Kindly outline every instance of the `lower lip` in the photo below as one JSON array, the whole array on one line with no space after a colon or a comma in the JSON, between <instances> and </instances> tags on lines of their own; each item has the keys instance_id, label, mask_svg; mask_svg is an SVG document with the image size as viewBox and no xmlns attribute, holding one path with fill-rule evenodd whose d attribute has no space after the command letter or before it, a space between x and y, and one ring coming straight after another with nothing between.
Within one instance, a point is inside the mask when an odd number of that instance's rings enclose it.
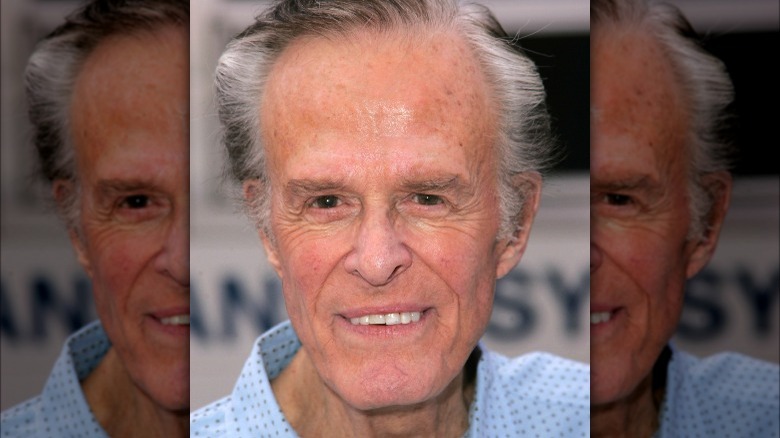
<instances>
[{"instance_id":1,"label":"lower lip","mask_svg":"<svg viewBox=\"0 0 780 438\"><path fill-rule=\"evenodd\" d=\"M608 321L590 325L590 331L591 337L601 336L599 337L607 336L612 330L613 332L615 326L619 321L623 313L622 308L617 308L610 311L611 316Z\"/></svg>"},{"instance_id":2,"label":"lower lip","mask_svg":"<svg viewBox=\"0 0 780 438\"><path fill-rule=\"evenodd\" d=\"M185 325L164 324L157 318L153 316L147 316L150 323L157 331L176 337L185 337L189 340L190 328L189 324Z\"/></svg>"},{"instance_id":3,"label":"lower lip","mask_svg":"<svg viewBox=\"0 0 780 438\"><path fill-rule=\"evenodd\" d=\"M368 337L375 337L391 339L394 338L405 338L418 332L426 326L430 315L430 309L426 309L421 313L419 321L407 324L385 325L359 325L353 325L347 317L340 316L340 325L348 331L355 334Z\"/></svg>"}]
</instances>

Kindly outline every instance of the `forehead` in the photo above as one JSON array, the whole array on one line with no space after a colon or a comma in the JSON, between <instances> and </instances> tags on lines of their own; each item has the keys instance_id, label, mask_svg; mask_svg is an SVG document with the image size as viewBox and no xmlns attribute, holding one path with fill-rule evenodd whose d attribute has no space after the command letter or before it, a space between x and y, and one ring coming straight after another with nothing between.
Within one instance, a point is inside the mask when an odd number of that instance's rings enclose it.
<instances>
[{"instance_id":1,"label":"forehead","mask_svg":"<svg viewBox=\"0 0 780 438\"><path fill-rule=\"evenodd\" d=\"M263 137L270 156L274 157L276 145L285 144L288 133L299 132L302 127L316 127L320 136L329 132L359 140L366 147L377 153L377 146L390 139L413 135L431 135L455 148L469 149L471 153L484 153L492 148L492 139L496 133L494 112L489 103L489 92L483 72L471 50L458 35L437 33L414 37L357 32L341 39L327 39L320 37L301 38L293 42L282 54L272 69L260 109Z\"/></svg>"},{"instance_id":2,"label":"forehead","mask_svg":"<svg viewBox=\"0 0 780 438\"><path fill-rule=\"evenodd\" d=\"M592 166L598 170L603 162L628 164L632 163L641 168L655 164L658 169L665 167L664 163L686 163L688 158L687 145L688 112L683 92L667 58L656 41L644 31L610 28L593 32L591 47L591 61L592 136L593 146L591 152ZM684 170L685 166L674 166L678 170Z\"/></svg>"},{"instance_id":3,"label":"forehead","mask_svg":"<svg viewBox=\"0 0 780 438\"><path fill-rule=\"evenodd\" d=\"M187 33L183 27L169 25L154 30L107 37L87 57L75 81L70 110L72 135L80 162L88 160L94 164L119 154L130 155L143 150L148 153L174 150L178 155L186 144L188 101Z\"/></svg>"}]
</instances>

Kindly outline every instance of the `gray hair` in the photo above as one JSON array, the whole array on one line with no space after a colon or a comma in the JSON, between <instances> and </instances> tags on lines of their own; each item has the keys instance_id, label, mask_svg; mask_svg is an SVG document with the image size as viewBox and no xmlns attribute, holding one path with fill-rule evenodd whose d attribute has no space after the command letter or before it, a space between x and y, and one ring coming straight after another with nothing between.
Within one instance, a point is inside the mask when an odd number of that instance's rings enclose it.
<instances>
[{"instance_id":1,"label":"gray hair","mask_svg":"<svg viewBox=\"0 0 780 438\"><path fill-rule=\"evenodd\" d=\"M257 226L273 239L269 224L270 190L260 129L259 109L268 75L281 53L296 39L305 36L329 38L348 35L362 29L383 33L401 30L424 33L451 30L463 36L482 66L496 101L495 106L500 118L498 135L499 189L501 212L500 237L513 237L517 230L516 219L523 211L526 192L517 188L514 177L523 172L544 170L553 158L554 142L551 135L543 85L532 61L514 45L486 7L470 4L459 5L455 0L330 0L281 0L230 42L220 59L216 72L216 89L218 113L223 130L223 142L228 154L230 175L238 182L255 179L262 183L265 191L244 204Z\"/></svg>"},{"instance_id":2,"label":"gray hair","mask_svg":"<svg viewBox=\"0 0 780 438\"><path fill-rule=\"evenodd\" d=\"M725 135L732 116L729 107L734 97L733 85L723 63L704 49L697 34L678 8L666 3L647 2L643 0L592 0L591 5L592 28L612 26L652 35L661 46L684 93L690 113L690 131L688 135L689 152L691 157L688 180L689 206L692 219L688 239L700 239L706 231L708 213L712 206L712 196L702 182L702 177L709 173L729 170L732 165L734 148Z\"/></svg>"},{"instance_id":3,"label":"gray hair","mask_svg":"<svg viewBox=\"0 0 780 438\"><path fill-rule=\"evenodd\" d=\"M66 22L57 28L39 42L29 60L25 72L25 86L29 110L28 114L33 127L33 137L38 156L39 171L48 181L63 180L71 181L74 186L65 199L57 203L58 211L70 229L77 226L79 212L79 192L73 140L71 136L69 111L74 84L85 60L100 43L110 36L152 30L164 24L171 24L187 26L189 22L189 2L185 0L97 0L86 4L66 18Z\"/></svg>"}]
</instances>

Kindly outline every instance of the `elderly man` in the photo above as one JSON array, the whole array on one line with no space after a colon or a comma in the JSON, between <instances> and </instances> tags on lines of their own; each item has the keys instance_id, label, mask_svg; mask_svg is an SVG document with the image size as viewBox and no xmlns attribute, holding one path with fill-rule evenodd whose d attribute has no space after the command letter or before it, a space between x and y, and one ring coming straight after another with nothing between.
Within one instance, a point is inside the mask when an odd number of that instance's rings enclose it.
<instances>
[{"instance_id":1,"label":"elderly man","mask_svg":"<svg viewBox=\"0 0 780 438\"><path fill-rule=\"evenodd\" d=\"M699 48L685 19L671 6L628 0L599 0L591 2L592 129L591 164L591 302L592 436L778 436L778 366L734 354L723 354L702 360L669 345L680 316L686 280L702 269L712 256L729 202L731 180L726 159L729 150L718 134L733 88L722 64Z\"/></svg>"},{"instance_id":2,"label":"elderly man","mask_svg":"<svg viewBox=\"0 0 780 438\"><path fill-rule=\"evenodd\" d=\"M41 42L28 63L26 78L31 117L42 171L51 184L53 195L79 259L91 280L99 320L69 337L41 395L2 413L2 436L186 436L188 431L189 391L188 153L188 1L95 1L85 6Z\"/></svg>"},{"instance_id":3,"label":"elderly man","mask_svg":"<svg viewBox=\"0 0 780 438\"><path fill-rule=\"evenodd\" d=\"M233 174L240 184L270 261L281 279L289 321L260 336L231 395L192 414L192 436L457 436L513 435L584 436L588 434L588 372L586 366L540 353L509 360L478 345L490 317L496 279L508 273L522 257L542 186L539 170L548 158L550 141L542 84L531 62L507 43L503 30L484 8L460 6L448 0L311 1L282 1L232 41L221 59L217 73L217 102Z\"/></svg>"}]
</instances>

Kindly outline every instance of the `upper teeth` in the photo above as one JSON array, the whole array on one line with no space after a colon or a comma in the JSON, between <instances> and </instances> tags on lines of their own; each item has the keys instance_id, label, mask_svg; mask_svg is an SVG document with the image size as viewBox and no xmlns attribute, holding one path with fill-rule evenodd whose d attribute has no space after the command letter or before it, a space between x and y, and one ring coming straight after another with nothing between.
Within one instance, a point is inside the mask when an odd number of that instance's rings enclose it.
<instances>
[{"instance_id":1,"label":"upper teeth","mask_svg":"<svg viewBox=\"0 0 780 438\"><path fill-rule=\"evenodd\" d=\"M165 325L190 325L190 315L176 315L170 317L160 318L160 322Z\"/></svg>"},{"instance_id":2,"label":"upper teeth","mask_svg":"<svg viewBox=\"0 0 780 438\"><path fill-rule=\"evenodd\" d=\"M591 324L596 324L605 322L609 321L611 317L611 313L609 312L597 312L595 313L591 313L590 316L590 320Z\"/></svg>"},{"instance_id":3,"label":"upper teeth","mask_svg":"<svg viewBox=\"0 0 780 438\"><path fill-rule=\"evenodd\" d=\"M400 313L375 314L352 318L349 321L354 325L387 325L408 324L411 322L419 322L421 314L420 312L402 312Z\"/></svg>"}]
</instances>

